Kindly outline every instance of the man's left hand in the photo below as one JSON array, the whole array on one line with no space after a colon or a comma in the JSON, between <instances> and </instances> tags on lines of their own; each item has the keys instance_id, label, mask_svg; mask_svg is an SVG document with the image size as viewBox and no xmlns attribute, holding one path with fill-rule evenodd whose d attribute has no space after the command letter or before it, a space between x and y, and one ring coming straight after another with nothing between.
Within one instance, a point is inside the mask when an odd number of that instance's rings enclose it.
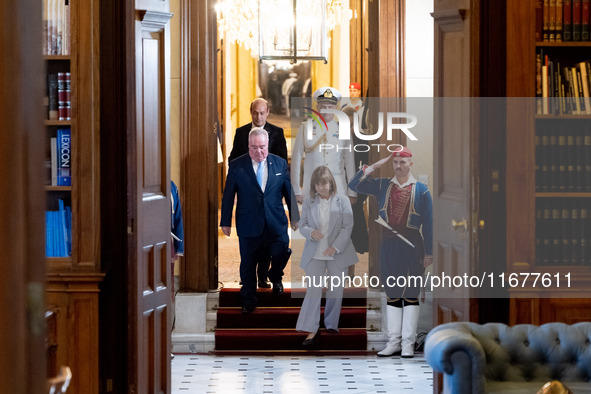
<instances>
[{"instance_id":1,"label":"man's left hand","mask_svg":"<svg viewBox=\"0 0 591 394\"><path fill-rule=\"evenodd\" d=\"M423 264L425 268L431 265L432 265L433 261L433 257L431 256L429 257L425 257L423 261Z\"/></svg>"},{"instance_id":2,"label":"man's left hand","mask_svg":"<svg viewBox=\"0 0 591 394\"><path fill-rule=\"evenodd\" d=\"M299 226L299 222L292 222L291 225L291 227L293 231L297 231Z\"/></svg>"},{"instance_id":3,"label":"man's left hand","mask_svg":"<svg viewBox=\"0 0 591 394\"><path fill-rule=\"evenodd\" d=\"M352 205L354 205L357 201L357 197L355 197L349 196L351 206Z\"/></svg>"}]
</instances>

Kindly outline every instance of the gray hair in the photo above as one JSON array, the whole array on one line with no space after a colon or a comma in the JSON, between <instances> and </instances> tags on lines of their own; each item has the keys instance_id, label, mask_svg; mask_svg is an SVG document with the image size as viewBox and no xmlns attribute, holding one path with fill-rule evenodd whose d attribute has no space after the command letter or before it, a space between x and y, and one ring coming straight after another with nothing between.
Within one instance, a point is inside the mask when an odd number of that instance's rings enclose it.
<instances>
[{"instance_id":1,"label":"gray hair","mask_svg":"<svg viewBox=\"0 0 591 394\"><path fill-rule=\"evenodd\" d=\"M251 137L257 135L263 135L266 137L267 141L269 141L269 137L268 133L264 128L260 127L253 127L249 133L249 142L251 138Z\"/></svg>"}]
</instances>

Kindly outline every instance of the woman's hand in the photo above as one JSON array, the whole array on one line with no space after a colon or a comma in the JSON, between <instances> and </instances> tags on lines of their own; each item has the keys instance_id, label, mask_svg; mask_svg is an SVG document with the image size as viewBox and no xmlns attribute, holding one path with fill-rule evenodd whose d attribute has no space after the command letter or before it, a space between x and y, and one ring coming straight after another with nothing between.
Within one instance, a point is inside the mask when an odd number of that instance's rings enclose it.
<instances>
[{"instance_id":1,"label":"woman's hand","mask_svg":"<svg viewBox=\"0 0 591 394\"><path fill-rule=\"evenodd\" d=\"M312 240L317 241L318 241L323 238L324 238L324 236L321 232L317 230L313 230L311 233L311 236Z\"/></svg>"},{"instance_id":2,"label":"woman's hand","mask_svg":"<svg viewBox=\"0 0 591 394\"><path fill-rule=\"evenodd\" d=\"M333 247L331 246L325 250L322 254L324 256L328 256L333 257L336 253L336 249Z\"/></svg>"}]
</instances>

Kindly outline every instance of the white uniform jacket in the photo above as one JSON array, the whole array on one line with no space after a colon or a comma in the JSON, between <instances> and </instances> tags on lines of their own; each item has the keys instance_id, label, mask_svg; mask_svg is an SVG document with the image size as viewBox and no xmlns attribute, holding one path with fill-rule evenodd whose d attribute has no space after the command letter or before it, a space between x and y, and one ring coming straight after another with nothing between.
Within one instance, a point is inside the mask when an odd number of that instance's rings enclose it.
<instances>
[{"instance_id":1,"label":"white uniform jacket","mask_svg":"<svg viewBox=\"0 0 591 394\"><path fill-rule=\"evenodd\" d=\"M348 184L356 174L353 146L353 140L339 140L338 136L339 130L338 124L334 119L328 123L328 134L315 123L313 127L313 135L311 140L307 140L305 127L300 125L293 147L291 162L291 181L295 195L309 195L310 180L314 170L321 165L326 165L331 170L337 185L337 193L346 196L356 197L357 193L348 188ZM300 185L301 162L305 156L303 183Z\"/></svg>"}]
</instances>

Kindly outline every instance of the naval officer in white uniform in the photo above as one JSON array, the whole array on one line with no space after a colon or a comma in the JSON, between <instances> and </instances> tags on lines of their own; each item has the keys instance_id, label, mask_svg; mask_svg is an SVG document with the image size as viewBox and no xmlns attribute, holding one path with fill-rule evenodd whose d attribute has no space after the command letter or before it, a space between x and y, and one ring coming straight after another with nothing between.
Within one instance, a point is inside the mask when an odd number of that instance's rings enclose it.
<instances>
[{"instance_id":1,"label":"naval officer in white uniform","mask_svg":"<svg viewBox=\"0 0 591 394\"><path fill-rule=\"evenodd\" d=\"M317 110L325 120L326 124L320 118L320 124L313 122L312 138L308 140L305 124L300 127L293 146L291 161L291 177L292 187L298 203L302 203L304 196L309 195L309 188L311 176L316 168L323 165L328 166L335 179L337 187L337 193L350 198L352 205L356 200L357 194L348 188L348 184L356 174L353 146L353 140L339 140L339 126L333 114L322 114L321 109L337 109L341 96L340 92L336 89L331 87L324 87L315 91L313 97L317 104ZM303 181L300 185L301 162L305 157L303 169Z\"/></svg>"}]
</instances>

